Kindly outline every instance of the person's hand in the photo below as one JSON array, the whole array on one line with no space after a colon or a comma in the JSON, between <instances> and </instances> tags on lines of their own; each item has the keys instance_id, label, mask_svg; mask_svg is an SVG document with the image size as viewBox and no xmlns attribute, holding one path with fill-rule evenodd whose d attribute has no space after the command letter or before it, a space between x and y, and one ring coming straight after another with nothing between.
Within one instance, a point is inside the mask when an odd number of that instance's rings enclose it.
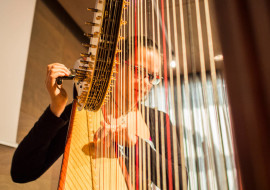
<instances>
[{"instance_id":1,"label":"person's hand","mask_svg":"<svg viewBox=\"0 0 270 190\"><path fill-rule=\"evenodd\" d=\"M127 146L133 146L136 144L137 140L136 131L133 125L129 125L125 118L121 117L117 119L112 119L109 124L104 121L101 121L101 126L94 136L94 141L95 143L99 139L104 142L104 140L107 147L110 147L111 143L114 141L120 144Z\"/></svg>"},{"instance_id":2,"label":"person's hand","mask_svg":"<svg viewBox=\"0 0 270 190\"><path fill-rule=\"evenodd\" d=\"M63 76L67 76L70 75L70 71L65 67L65 65L58 63L53 63L47 66L47 75L45 83L46 83L47 90L50 96L51 100L50 108L53 113L58 117L60 117L60 116L64 110L68 99L67 94L65 90L62 86L63 85L58 85L56 82L56 78Z\"/></svg>"}]
</instances>

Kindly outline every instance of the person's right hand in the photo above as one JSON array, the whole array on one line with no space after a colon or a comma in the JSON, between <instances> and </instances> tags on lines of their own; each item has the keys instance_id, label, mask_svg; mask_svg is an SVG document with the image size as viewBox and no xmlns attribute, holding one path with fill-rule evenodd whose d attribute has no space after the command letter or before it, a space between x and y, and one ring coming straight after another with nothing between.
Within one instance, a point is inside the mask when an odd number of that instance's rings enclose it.
<instances>
[{"instance_id":1,"label":"person's right hand","mask_svg":"<svg viewBox=\"0 0 270 190\"><path fill-rule=\"evenodd\" d=\"M45 83L46 83L47 90L49 93L51 100L50 108L53 113L58 117L62 114L65 108L68 98L67 94L65 90L62 86L63 85L58 85L56 82L56 78L63 76L67 76L70 75L70 71L65 67L65 65L58 63L53 63L47 66L47 75Z\"/></svg>"}]
</instances>

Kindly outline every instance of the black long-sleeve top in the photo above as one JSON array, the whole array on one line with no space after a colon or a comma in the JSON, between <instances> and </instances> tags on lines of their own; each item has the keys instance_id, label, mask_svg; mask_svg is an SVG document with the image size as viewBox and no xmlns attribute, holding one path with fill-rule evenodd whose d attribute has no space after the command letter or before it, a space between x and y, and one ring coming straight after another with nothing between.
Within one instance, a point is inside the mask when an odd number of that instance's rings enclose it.
<instances>
[{"instance_id":1,"label":"black long-sleeve top","mask_svg":"<svg viewBox=\"0 0 270 190\"><path fill-rule=\"evenodd\" d=\"M67 133L72 105L71 104L66 107L64 111L60 117L56 117L51 111L49 106L45 111L28 134L19 145L14 154L12 162L11 171L11 176L14 182L21 183L32 181L40 177L64 152ZM156 173L156 154L155 150L151 148L151 152L146 154L151 157L151 180L155 184L157 184ZM155 129L155 112L153 109L149 109L149 115L150 129L151 139L155 147L156 146ZM181 173L180 156L179 145L178 147L177 155L178 159L179 180L181 181ZM160 122L160 118L164 116L164 124L166 115L163 113L161 117L158 117L159 135L161 130ZM167 169L167 147L165 153L166 157L166 167ZM166 127L164 128L165 136L165 142L167 142L166 137ZM161 167L161 148L160 149L160 169ZM174 162L172 157L172 170L174 167ZM161 147L161 140L159 138L159 147ZM164 144L166 148L168 143ZM167 182L169 177L167 173ZM162 185L162 176L161 178L161 187ZM178 146L179 142L177 137ZM172 135L172 129L171 131L171 137ZM172 143L172 137L171 139L171 145ZM142 142L140 139L138 142ZM175 180L174 174L173 179ZM128 163L128 160L125 161ZM168 170L165 172L168 173ZM159 114L162 112L158 112Z\"/></svg>"}]
</instances>

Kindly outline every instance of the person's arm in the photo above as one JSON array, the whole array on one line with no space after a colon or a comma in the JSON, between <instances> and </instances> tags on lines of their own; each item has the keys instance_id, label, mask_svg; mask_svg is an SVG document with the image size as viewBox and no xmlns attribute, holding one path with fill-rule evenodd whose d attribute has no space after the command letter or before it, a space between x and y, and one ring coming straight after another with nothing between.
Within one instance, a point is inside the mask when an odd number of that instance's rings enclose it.
<instances>
[{"instance_id":1,"label":"person's arm","mask_svg":"<svg viewBox=\"0 0 270 190\"><path fill-rule=\"evenodd\" d=\"M51 111L49 106L45 111L28 134L19 145L14 154L12 162L11 172L11 176L13 181L19 183L23 183L35 180L43 174L61 155L64 152L66 135L67 134L69 117L71 109L71 105L68 105L65 110L61 117L56 117Z\"/></svg>"},{"instance_id":2,"label":"person's arm","mask_svg":"<svg viewBox=\"0 0 270 190\"><path fill-rule=\"evenodd\" d=\"M20 144L15 152L12 163L11 172L11 176L14 182L21 183L31 181L36 179L46 171L56 160L64 151L65 141L66 137L71 106L69 106L65 109L68 98L65 90L61 85L57 85L56 78L63 76L68 76L71 72L62 64L58 63L54 63L47 66L47 74L45 83L46 87L51 99L51 103L50 105L36 123L29 133Z\"/></svg>"}]
</instances>

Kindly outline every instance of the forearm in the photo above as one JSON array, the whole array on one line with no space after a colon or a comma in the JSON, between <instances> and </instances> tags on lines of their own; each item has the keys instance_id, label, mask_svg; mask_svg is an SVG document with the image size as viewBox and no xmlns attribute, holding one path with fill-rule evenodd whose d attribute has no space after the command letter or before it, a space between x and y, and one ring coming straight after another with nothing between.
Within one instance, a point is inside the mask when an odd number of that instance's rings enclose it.
<instances>
[{"instance_id":1,"label":"forearm","mask_svg":"<svg viewBox=\"0 0 270 190\"><path fill-rule=\"evenodd\" d=\"M27 136L23 140L20 144L15 152L12 163L11 173L12 179L16 182L22 183L34 180L44 173L61 154L63 153L64 149L68 123L67 116L63 118L59 118L51 113L49 106L44 113L36 123Z\"/></svg>"}]
</instances>

